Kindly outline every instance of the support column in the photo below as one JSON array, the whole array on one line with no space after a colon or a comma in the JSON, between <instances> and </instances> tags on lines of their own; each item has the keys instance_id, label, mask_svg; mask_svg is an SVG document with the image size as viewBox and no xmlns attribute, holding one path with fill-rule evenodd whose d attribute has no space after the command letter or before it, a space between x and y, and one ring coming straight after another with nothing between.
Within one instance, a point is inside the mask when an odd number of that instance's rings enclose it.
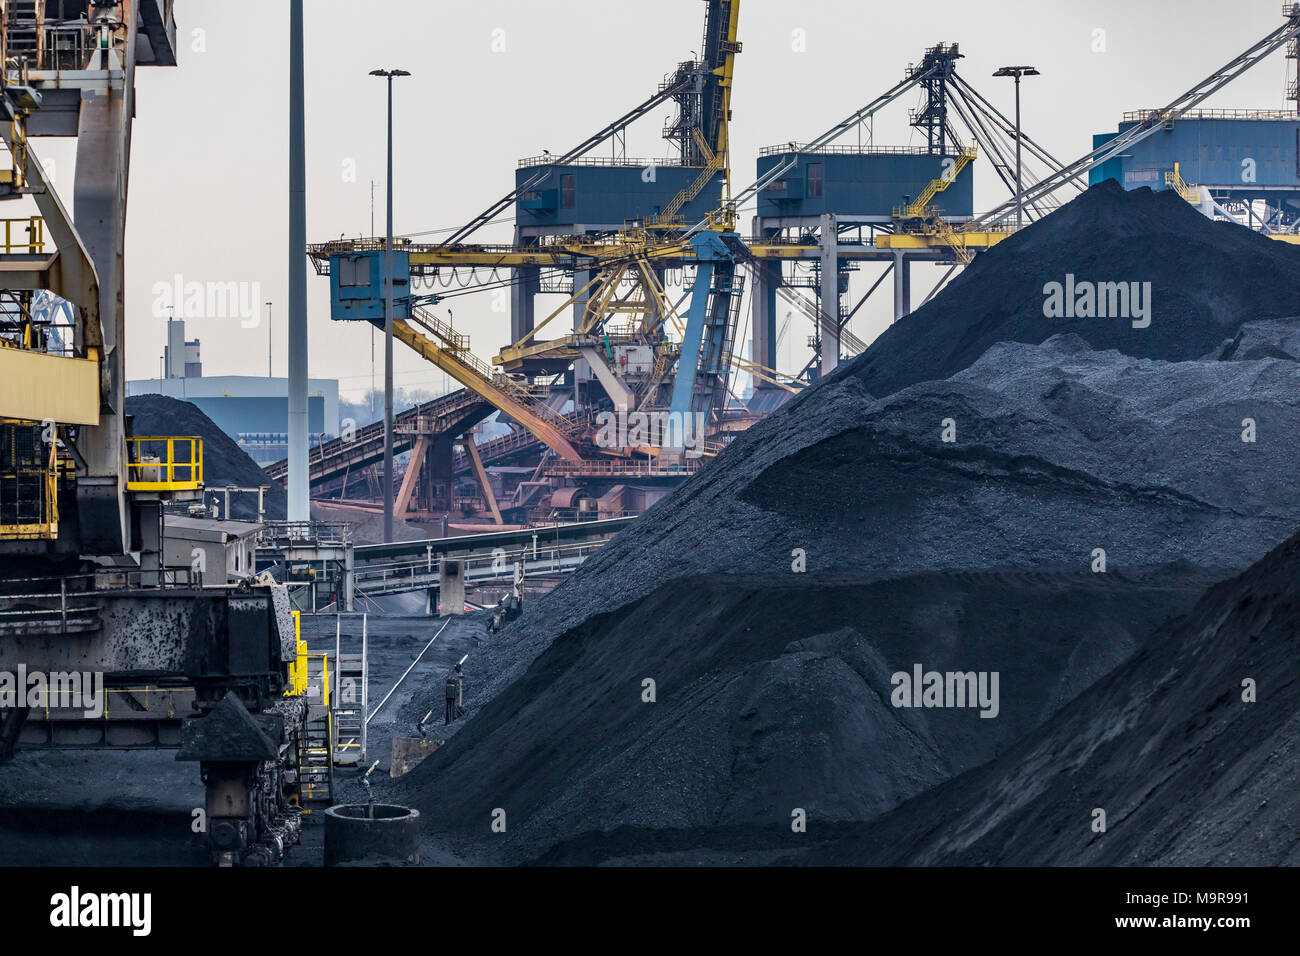
<instances>
[{"instance_id":1,"label":"support column","mask_svg":"<svg viewBox=\"0 0 1300 956\"><path fill-rule=\"evenodd\" d=\"M462 560L444 558L440 559L439 576L439 616L443 617L464 615L465 609L465 564Z\"/></svg>"},{"instance_id":2,"label":"support column","mask_svg":"<svg viewBox=\"0 0 1300 956\"><path fill-rule=\"evenodd\" d=\"M820 303L821 307L821 355L820 370L823 377L834 371L839 361L840 338L839 329L839 298L838 236L836 218L833 214L822 214L820 223L821 271Z\"/></svg>"},{"instance_id":3,"label":"support column","mask_svg":"<svg viewBox=\"0 0 1300 956\"><path fill-rule=\"evenodd\" d=\"M88 466L77 482L81 552L97 554L126 554L130 547L130 521L125 504L126 456L123 415L125 386L124 239L132 121L135 105L134 76L138 3L125 4L127 41L120 64L113 49L102 51L97 68L108 71L111 66L122 71L122 79L105 79L105 88L82 91L80 102L73 197L73 221L98 276L99 314L103 338L101 373L105 385L100 426L82 428L79 446Z\"/></svg>"},{"instance_id":4,"label":"support column","mask_svg":"<svg viewBox=\"0 0 1300 956\"><path fill-rule=\"evenodd\" d=\"M904 255L901 262L902 270L902 312L903 316L910 315L912 310L911 305L912 298L911 293L911 272L912 260Z\"/></svg>"},{"instance_id":5,"label":"support column","mask_svg":"<svg viewBox=\"0 0 1300 956\"><path fill-rule=\"evenodd\" d=\"M776 305L777 290L782 283L782 268L780 263L756 260L751 269L753 283L752 298L752 350L750 358L754 363L776 369L777 355L777 338ZM754 217L754 236L762 235L759 217ZM760 388L760 383L755 382L755 389Z\"/></svg>"},{"instance_id":6,"label":"support column","mask_svg":"<svg viewBox=\"0 0 1300 956\"><path fill-rule=\"evenodd\" d=\"M895 322L911 313L911 270L912 260L908 258L903 250L894 250L894 318Z\"/></svg>"},{"instance_id":7,"label":"support column","mask_svg":"<svg viewBox=\"0 0 1300 956\"><path fill-rule=\"evenodd\" d=\"M352 546L348 545L345 552L343 589L344 609L347 613L354 613L355 583L354 552Z\"/></svg>"},{"instance_id":8,"label":"support column","mask_svg":"<svg viewBox=\"0 0 1300 956\"><path fill-rule=\"evenodd\" d=\"M409 507L410 499L425 462L425 454L430 442L429 437L421 435L417 438L412 450L410 460L397 496L393 512L394 516L399 520L403 519Z\"/></svg>"},{"instance_id":9,"label":"support column","mask_svg":"<svg viewBox=\"0 0 1300 956\"><path fill-rule=\"evenodd\" d=\"M473 434L465 435L461 444L473 468L474 474L484 499L492 515L495 524L499 525L504 524L497 501L484 465L476 447Z\"/></svg>"},{"instance_id":10,"label":"support column","mask_svg":"<svg viewBox=\"0 0 1300 956\"><path fill-rule=\"evenodd\" d=\"M584 358L575 359L573 366L575 411L581 407L581 384L591 379L591 370L588 363ZM577 330L582 324L591 291L589 288L575 299L573 306L573 329ZM575 293L587 286L595 278L591 270L577 270L574 274L574 287Z\"/></svg>"},{"instance_id":11,"label":"support column","mask_svg":"<svg viewBox=\"0 0 1300 956\"><path fill-rule=\"evenodd\" d=\"M514 268L512 286L510 291L511 343L516 342L532 331L535 325L535 297L540 291L540 269L535 267ZM519 229L515 229L515 245L523 245Z\"/></svg>"},{"instance_id":12,"label":"support column","mask_svg":"<svg viewBox=\"0 0 1300 956\"><path fill-rule=\"evenodd\" d=\"M424 474L429 479L434 507L440 502L444 502L449 513L453 503L455 483L454 472L454 438L446 435L433 438L427 451L424 466Z\"/></svg>"}]
</instances>

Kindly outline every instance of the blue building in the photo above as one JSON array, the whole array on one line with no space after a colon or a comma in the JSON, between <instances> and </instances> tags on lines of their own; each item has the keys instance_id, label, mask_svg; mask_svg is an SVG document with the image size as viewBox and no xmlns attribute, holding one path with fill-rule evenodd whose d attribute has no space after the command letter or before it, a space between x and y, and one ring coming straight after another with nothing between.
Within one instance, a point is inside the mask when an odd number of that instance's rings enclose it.
<instances>
[{"instance_id":1,"label":"blue building","mask_svg":"<svg viewBox=\"0 0 1300 956\"><path fill-rule=\"evenodd\" d=\"M928 185L958 163L958 157L917 149L863 149L833 146L812 152L800 151L794 144L763 149L756 168L759 179L789 162L794 165L759 193L758 215L766 229L784 226L815 225L823 214L834 214L840 223L883 224L890 223L895 209L917 198ZM966 166L936 200L946 218L960 220L973 217L973 165Z\"/></svg>"},{"instance_id":2,"label":"blue building","mask_svg":"<svg viewBox=\"0 0 1300 956\"><path fill-rule=\"evenodd\" d=\"M1251 203L1265 203L1270 227L1291 230L1300 219L1300 119L1294 111L1229 111L1207 110L1188 113L1145 139L1126 152L1095 168L1090 175L1091 185L1112 178L1128 189L1147 187L1157 191L1172 188L1166 177L1177 168L1184 183L1207 190L1215 203L1231 214L1244 214ZM1127 113L1116 132L1094 135L1095 149L1147 118L1148 112Z\"/></svg>"},{"instance_id":3,"label":"blue building","mask_svg":"<svg viewBox=\"0 0 1300 956\"><path fill-rule=\"evenodd\" d=\"M701 167L645 160L584 159L558 166L543 157L521 161L516 173L516 185L520 192L516 210L516 221L522 242L545 235L586 235L615 232L630 222L661 216L678 195L693 185L705 170ZM720 205L724 176L720 170L695 198L685 204L676 217L692 223L702 220Z\"/></svg>"}]
</instances>

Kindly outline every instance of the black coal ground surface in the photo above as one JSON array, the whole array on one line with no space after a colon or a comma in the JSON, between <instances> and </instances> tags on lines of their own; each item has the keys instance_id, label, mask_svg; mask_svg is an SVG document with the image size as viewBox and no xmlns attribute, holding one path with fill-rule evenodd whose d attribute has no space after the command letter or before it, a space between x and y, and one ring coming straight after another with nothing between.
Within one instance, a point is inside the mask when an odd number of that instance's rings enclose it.
<instances>
[{"instance_id":1,"label":"black coal ground surface","mask_svg":"<svg viewBox=\"0 0 1300 956\"><path fill-rule=\"evenodd\" d=\"M881 401L848 376L829 383L743 436L721 459L622 535L468 662L471 720L400 787L456 852L493 860L583 861L626 858L649 831L662 836L753 828L762 816L814 804L820 820L862 820L1000 752L1134 650L1161 619L1188 607L1208 581L1246 567L1300 525L1300 474L1291 437L1300 431L1300 364L1279 358L1168 363L1091 350L1074 335L1033 346L1005 343L953 380L912 387ZM887 674L916 664L941 670L1009 670L1003 715L990 721L964 711L965 733L899 716L882 702ZM1112 605L1091 604L1064 585L1088 577L1095 548L1107 551L1107 574L1124 576ZM492 841L485 820L509 800L519 809L511 836ZM584 843L620 826L632 828L632 843ZM663 687L654 706L639 704L645 677ZM945 417L956 421L958 442L940 439ZM1246 417L1258 423L1257 442L1241 441ZM792 573L793 550L806 551L807 571ZM1017 652L1034 663L1013 677ZM969 574L994 576L967 591ZM1064 583L1043 590L1039 574Z\"/></svg>"},{"instance_id":2,"label":"black coal ground surface","mask_svg":"<svg viewBox=\"0 0 1300 956\"><path fill-rule=\"evenodd\" d=\"M1238 577L1213 587L1184 619L1165 628L1132 659L1099 682L998 760L946 783L867 826L843 828L800 858L807 862L1006 865L1300 865L1300 691L1295 664L1300 655L1300 538L1297 534ZM1106 811L1105 833L1092 830L1095 809ZM1245 681L1255 682L1256 702L1245 700Z\"/></svg>"},{"instance_id":3,"label":"black coal ground surface","mask_svg":"<svg viewBox=\"0 0 1300 956\"><path fill-rule=\"evenodd\" d=\"M283 521L287 512L287 499L284 489L270 478L238 445L195 405L161 395L149 394L128 397L125 411L134 418L133 429L136 436L189 436L204 439L204 484L210 488L230 486L246 488L269 486L264 503L266 518ZM254 521L257 517L257 495L231 495L231 518Z\"/></svg>"},{"instance_id":4,"label":"black coal ground surface","mask_svg":"<svg viewBox=\"0 0 1300 956\"><path fill-rule=\"evenodd\" d=\"M1005 573L926 574L875 583L825 582L813 589L786 577L707 577L671 583L616 614L597 616L553 643L518 681L493 700L448 746L449 760L436 753L397 787L430 817L432 830L460 854L504 863L548 857L559 835L597 835L621 826L688 832L693 828L778 826L800 807L816 822L868 820L950 777L996 756L1133 652L1157 625L1191 606L1207 582L1204 576L1170 568L1139 581L1118 575ZM993 719L970 710L896 709L889 702L891 672L910 671L916 662L928 669L1000 671L1000 709ZM594 863L627 855L639 846L616 835L587 848L561 850L563 863ZM507 810L507 833L494 835L487 825L495 807ZM655 680L655 702L642 700L646 678Z\"/></svg>"},{"instance_id":5,"label":"black coal ground surface","mask_svg":"<svg viewBox=\"0 0 1300 956\"><path fill-rule=\"evenodd\" d=\"M1132 356L1175 361L1200 357L1232 338L1245 321L1300 315L1300 248L1270 239L1234 223L1209 221L1172 191L1126 190L1110 179L979 257L930 302L884 331L863 354L836 373L857 376L873 395L884 396L916 382L944 379L974 363L994 343L1008 341L1037 344L1057 333L1077 333L1098 349L1116 349ZM1151 324L1140 329L1124 318L1045 318L1045 284L1066 282L1067 273L1081 282L1151 282Z\"/></svg>"}]
</instances>

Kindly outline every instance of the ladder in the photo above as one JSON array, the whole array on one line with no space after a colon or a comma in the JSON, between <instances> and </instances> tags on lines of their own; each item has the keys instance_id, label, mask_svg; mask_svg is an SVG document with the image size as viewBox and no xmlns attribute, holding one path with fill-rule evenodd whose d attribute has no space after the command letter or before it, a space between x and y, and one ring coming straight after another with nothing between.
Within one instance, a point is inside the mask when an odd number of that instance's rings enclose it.
<instances>
[{"instance_id":1,"label":"ladder","mask_svg":"<svg viewBox=\"0 0 1300 956\"><path fill-rule=\"evenodd\" d=\"M42 54L45 10L44 0L9 0L6 21L3 25L6 33L5 42L5 56L26 59L32 68L39 69Z\"/></svg>"},{"instance_id":2,"label":"ladder","mask_svg":"<svg viewBox=\"0 0 1300 956\"><path fill-rule=\"evenodd\" d=\"M304 696L308 702L308 716L298 740L299 805L307 812L332 805L333 798L332 725L330 699L330 679L328 655L310 653L306 656L308 685Z\"/></svg>"},{"instance_id":3,"label":"ladder","mask_svg":"<svg viewBox=\"0 0 1300 956\"><path fill-rule=\"evenodd\" d=\"M367 673L364 654L340 652L335 667L336 688L338 693L334 707L335 735L333 761L336 765L354 765L365 762L365 745L363 699Z\"/></svg>"},{"instance_id":4,"label":"ladder","mask_svg":"<svg viewBox=\"0 0 1300 956\"><path fill-rule=\"evenodd\" d=\"M368 616L362 615L362 635L359 650L345 651L342 646L341 622L336 629L332 702L333 706L334 734L332 762L339 766L364 765L366 758L366 716L368 708L368 657L367 653L368 635Z\"/></svg>"},{"instance_id":5,"label":"ladder","mask_svg":"<svg viewBox=\"0 0 1300 956\"><path fill-rule=\"evenodd\" d=\"M313 809L331 806L333 801L333 766L331 758L331 718L329 706L312 704L308 707L308 716L298 741L298 764L300 805L306 813L311 813Z\"/></svg>"}]
</instances>

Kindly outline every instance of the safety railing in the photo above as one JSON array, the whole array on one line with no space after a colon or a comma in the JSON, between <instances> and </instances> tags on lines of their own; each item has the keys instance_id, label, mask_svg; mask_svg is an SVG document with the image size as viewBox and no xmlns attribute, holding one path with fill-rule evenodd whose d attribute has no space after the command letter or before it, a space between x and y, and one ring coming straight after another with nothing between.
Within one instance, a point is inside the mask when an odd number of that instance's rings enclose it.
<instances>
[{"instance_id":1,"label":"safety railing","mask_svg":"<svg viewBox=\"0 0 1300 956\"><path fill-rule=\"evenodd\" d=\"M543 404L549 396L549 388L544 385L530 384L500 373L473 353L469 346L468 336L463 335L428 310L412 309L411 325L432 334L445 354L465 367L481 380L532 412L541 419L571 435L567 420Z\"/></svg>"},{"instance_id":2,"label":"safety railing","mask_svg":"<svg viewBox=\"0 0 1300 956\"><path fill-rule=\"evenodd\" d=\"M139 492L160 492L198 490L203 489L203 443L201 439L190 437L133 437L128 440L128 490Z\"/></svg>"},{"instance_id":3,"label":"safety railing","mask_svg":"<svg viewBox=\"0 0 1300 956\"><path fill-rule=\"evenodd\" d=\"M563 573L573 570L607 543L608 538L579 543L552 545L540 543L535 547L529 544L509 549L501 549L494 554L451 556L462 563L463 573L468 583L475 584L509 579L513 577L513 564L522 561L528 574ZM355 584L358 591L374 594L399 592L430 586L440 574L440 559L430 555L425 557L402 559L382 564L369 565L356 571Z\"/></svg>"},{"instance_id":4,"label":"safety railing","mask_svg":"<svg viewBox=\"0 0 1300 956\"><path fill-rule=\"evenodd\" d=\"M868 144L860 145L826 145L813 147L808 144L792 142L760 148L759 157L764 157L796 153L811 155L930 155L931 151L926 147L881 146Z\"/></svg>"},{"instance_id":5,"label":"safety railing","mask_svg":"<svg viewBox=\"0 0 1300 956\"><path fill-rule=\"evenodd\" d=\"M3 225L3 253L8 254L22 253L37 254L45 252L45 224L43 218L36 216L24 218L5 219L0 220ZM25 240L19 237L24 233L27 235Z\"/></svg>"},{"instance_id":6,"label":"safety railing","mask_svg":"<svg viewBox=\"0 0 1300 956\"><path fill-rule=\"evenodd\" d=\"M257 534L257 548L262 549L274 549L296 545L341 546L352 543L352 524L345 522L309 521L268 521Z\"/></svg>"},{"instance_id":7,"label":"safety railing","mask_svg":"<svg viewBox=\"0 0 1300 956\"><path fill-rule=\"evenodd\" d=\"M647 460L643 459L632 459L617 461L586 460L579 462L556 460L548 462L544 468L544 473L549 476L598 477L624 477L692 474L703 465L701 457L683 456L680 460L667 458Z\"/></svg>"},{"instance_id":8,"label":"safety railing","mask_svg":"<svg viewBox=\"0 0 1300 956\"><path fill-rule=\"evenodd\" d=\"M637 167L642 168L683 166L678 157L652 158L612 157L586 156L574 158L561 162L561 157L545 154L522 158L518 162L518 168L526 168L549 165L593 167Z\"/></svg>"},{"instance_id":9,"label":"safety railing","mask_svg":"<svg viewBox=\"0 0 1300 956\"><path fill-rule=\"evenodd\" d=\"M1278 110L1209 109L1185 111L1176 117L1178 121L1191 120L1221 119L1232 120L1296 120L1295 111ZM1173 115L1163 110L1149 109L1123 113L1123 122L1173 122Z\"/></svg>"},{"instance_id":10,"label":"safety railing","mask_svg":"<svg viewBox=\"0 0 1300 956\"><path fill-rule=\"evenodd\" d=\"M1165 173L1164 180L1166 185L1178 193L1181 198L1194 205L1200 205L1200 188L1186 182L1181 176L1179 164L1175 163L1174 170Z\"/></svg>"}]
</instances>

